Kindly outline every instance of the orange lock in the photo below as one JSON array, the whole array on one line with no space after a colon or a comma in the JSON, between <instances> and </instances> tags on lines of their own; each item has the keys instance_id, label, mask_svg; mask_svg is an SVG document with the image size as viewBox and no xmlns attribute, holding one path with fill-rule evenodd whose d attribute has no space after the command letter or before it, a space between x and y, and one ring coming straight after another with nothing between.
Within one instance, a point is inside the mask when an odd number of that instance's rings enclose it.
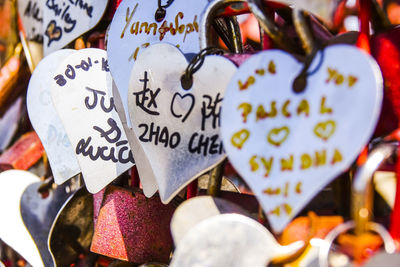
<instances>
[{"instance_id":1,"label":"orange lock","mask_svg":"<svg viewBox=\"0 0 400 267\"><path fill-rule=\"evenodd\" d=\"M343 218L340 216L318 216L313 212L309 212L307 217L299 217L293 220L285 229L279 238L280 244L285 245L289 244L296 241L302 240L306 244L302 250L291 258L283 261L276 261L273 263L286 263L284 267L294 267L301 266L303 261L307 254L311 249L310 240L313 238L317 238L324 239L329 232L333 229L344 222Z\"/></svg>"},{"instance_id":2,"label":"orange lock","mask_svg":"<svg viewBox=\"0 0 400 267\"><path fill-rule=\"evenodd\" d=\"M282 245L286 245L299 240L308 241L312 238L319 238L323 239L332 229L339 225L343 223L344 219L340 216L318 216L313 212L309 212L307 217L299 217L293 220L286 228L283 232L279 240Z\"/></svg>"}]
</instances>

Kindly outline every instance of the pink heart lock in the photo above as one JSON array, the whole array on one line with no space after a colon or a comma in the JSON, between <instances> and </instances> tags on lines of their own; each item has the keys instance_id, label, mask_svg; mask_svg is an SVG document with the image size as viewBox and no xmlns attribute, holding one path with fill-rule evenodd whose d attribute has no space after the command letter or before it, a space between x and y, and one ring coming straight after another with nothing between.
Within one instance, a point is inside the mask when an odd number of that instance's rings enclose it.
<instances>
[{"instance_id":1,"label":"pink heart lock","mask_svg":"<svg viewBox=\"0 0 400 267\"><path fill-rule=\"evenodd\" d=\"M173 245L170 229L170 222L175 208L172 201L169 205L162 204L158 195L148 198L146 198L141 189L129 189L111 185L106 188L101 207L96 222L94 235L92 240L91 251L99 254L118 259L141 264L148 262L168 262Z\"/></svg>"}]
</instances>

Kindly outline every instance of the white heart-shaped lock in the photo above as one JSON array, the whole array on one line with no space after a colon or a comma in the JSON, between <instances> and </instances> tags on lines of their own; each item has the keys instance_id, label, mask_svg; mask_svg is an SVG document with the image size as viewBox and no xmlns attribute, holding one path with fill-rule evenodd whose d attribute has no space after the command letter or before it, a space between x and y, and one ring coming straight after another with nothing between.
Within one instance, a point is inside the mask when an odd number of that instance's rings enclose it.
<instances>
[{"instance_id":1,"label":"white heart-shaped lock","mask_svg":"<svg viewBox=\"0 0 400 267\"><path fill-rule=\"evenodd\" d=\"M286 258L298 252L304 245L304 241L297 241L286 246L282 246L278 243L273 235L262 225L256 221L246 216L238 214L222 214L213 216L202 221L193 226L181 239L174 253L170 266L175 267L196 266L200 267L213 266L225 266L240 267L244 266L263 267L268 265L273 259Z\"/></svg>"},{"instance_id":2,"label":"white heart-shaped lock","mask_svg":"<svg viewBox=\"0 0 400 267\"><path fill-rule=\"evenodd\" d=\"M158 22L155 20L155 14L158 8L158 1L152 1L124 0L120 4L113 18L108 35L107 51L109 58L110 68L122 99L126 115L128 118L128 89L131 70L139 54L152 44L160 42L166 42L177 46L186 54L194 54L200 52L199 40L200 14L208 3L208 0L181 0L167 1L171 4L164 8L166 11L165 18ZM127 125L131 126L129 120Z\"/></svg>"},{"instance_id":3,"label":"white heart-shaped lock","mask_svg":"<svg viewBox=\"0 0 400 267\"><path fill-rule=\"evenodd\" d=\"M43 0L17 0L17 8L20 19L21 18L24 29L26 35L26 39L29 40L35 41L39 43L43 42L43 10L45 4Z\"/></svg>"},{"instance_id":4,"label":"white heart-shaped lock","mask_svg":"<svg viewBox=\"0 0 400 267\"><path fill-rule=\"evenodd\" d=\"M287 224L318 192L351 164L372 135L379 115L382 98L382 77L377 64L371 57L358 49L348 45L337 45L328 47L316 55L307 73L307 85L303 93L294 93L293 82L304 66L290 55L283 51L273 50L262 52L251 57L239 68L227 89L223 105L221 121L221 134L228 157L236 169L248 183L260 202L275 232L281 232Z\"/></svg>"},{"instance_id":5,"label":"white heart-shaped lock","mask_svg":"<svg viewBox=\"0 0 400 267\"><path fill-rule=\"evenodd\" d=\"M71 145L62 123L53 104L51 97L51 91L49 86L54 80L54 66L70 55L77 51L70 49L63 49L54 52L41 60L30 78L27 94L27 110L32 125L39 137L46 151L56 184L62 184L70 178L76 175L81 171L76 157L74 149Z\"/></svg>"},{"instance_id":6,"label":"white heart-shaped lock","mask_svg":"<svg viewBox=\"0 0 400 267\"><path fill-rule=\"evenodd\" d=\"M40 181L39 177L27 171L15 170L11 170L0 173L0 200L2 204L0 207L0 213L2 214L2 218L0 221L0 239L6 243L28 261L33 267L44 267L39 251L32 237L26 227L21 216L20 207L21 198L26 188L32 184Z\"/></svg>"},{"instance_id":7,"label":"white heart-shaped lock","mask_svg":"<svg viewBox=\"0 0 400 267\"><path fill-rule=\"evenodd\" d=\"M149 160L158 185L161 200L165 203L169 202L180 190L194 179L220 162L225 156L219 136L219 114L225 88L236 69L235 65L225 58L220 56L206 56L201 67L193 76L193 86L188 90L182 89L181 78L189 64L180 50L170 44L160 43L151 46L140 54L132 70L128 98L130 117L134 131L145 154Z\"/></svg>"},{"instance_id":8,"label":"white heart-shaped lock","mask_svg":"<svg viewBox=\"0 0 400 267\"><path fill-rule=\"evenodd\" d=\"M48 0L43 2L43 37L44 55L47 55L54 51L62 48L78 37L97 25L106 9L109 0L76 0L72 1L58 0Z\"/></svg>"},{"instance_id":9,"label":"white heart-shaped lock","mask_svg":"<svg viewBox=\"0 0 400 267\"><path fill-rule=\"evenodd\" d=\"M112 96L112 78L109 71L107 60L106 51L94 48L79 50L66 58L63 62L56 67L51 85L51 92L53 103L63 124L78 160L88 192L96 193L103 188L121 174L133 166L134 160L122 124L115 108Z\"/></svg>"}]
</instances>

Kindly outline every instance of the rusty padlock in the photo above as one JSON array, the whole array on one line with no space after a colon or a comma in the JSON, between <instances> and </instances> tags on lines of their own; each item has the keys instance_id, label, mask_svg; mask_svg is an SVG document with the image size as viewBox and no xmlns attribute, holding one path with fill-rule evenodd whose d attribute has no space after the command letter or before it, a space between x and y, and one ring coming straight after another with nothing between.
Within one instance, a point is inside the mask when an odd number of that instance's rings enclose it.
<instances>
[{"instance_id":1,"label":"rusty padlock","mask_svg":"<svg viewBox=\"0 0 400 267\"><path fill-rule=\"evenodd\" d=\"M173 246L169 226L175 207L172 201L169 205L163 205L158 195L147 199L140 188L126 188L110 185L105 190L101 208L98 215L91 247L91 251L103 255L114 258L139 264L150 262L160 262L167 263Z\"/></svg>"}]
</instances>

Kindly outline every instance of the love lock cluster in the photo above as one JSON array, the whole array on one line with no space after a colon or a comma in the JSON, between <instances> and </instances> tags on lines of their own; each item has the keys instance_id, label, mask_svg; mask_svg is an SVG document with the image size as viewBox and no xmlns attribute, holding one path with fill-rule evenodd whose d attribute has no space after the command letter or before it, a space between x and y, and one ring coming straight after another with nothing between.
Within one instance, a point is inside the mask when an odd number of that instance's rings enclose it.
<instances>
[{"instance_id":1,"label":"love lock cluster","mask_svg":"<svg viewBox=\"0 0 400 267\"><path fill-rule=\"evenodd\" d=\"M282 266L287 267L400 266L400 200L396 178L400 171L398 157L400 109L400 33L397 1L391 0L307 0L211 0L19 0L0 2L0 213L0 267L137 266L205 267L216 266L249 267Z\"/></svg>"}]
</instances>

